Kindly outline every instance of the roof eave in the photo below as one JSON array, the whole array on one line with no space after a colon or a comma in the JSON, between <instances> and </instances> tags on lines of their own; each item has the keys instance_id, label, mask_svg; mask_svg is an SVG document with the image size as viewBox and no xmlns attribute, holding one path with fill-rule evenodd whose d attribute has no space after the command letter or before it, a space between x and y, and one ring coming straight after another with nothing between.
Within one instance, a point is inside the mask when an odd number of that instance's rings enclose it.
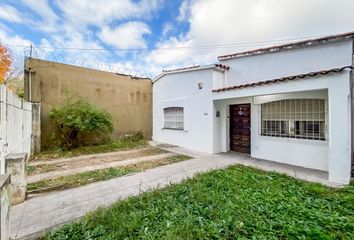
<instances>
[{"instance_id":1,"label":"roof eave","mask_svg":"<svg viewBox=\"0 0 354 240\"><path fill-rule=\"evenodd\" d=\"M248 51L231 54L219 56L218 59L219 61L223 61L232 59L258 55L283 51L302 48L322 45L330 43L349 40L354 38L354 32L348 32L350 33L345 33L336 35L332 35L319 38L313 38L301 41L290 43L262 48L257 49Z\"/></svg>"},{"instance_id":2,"label":"roof eave","mask_svg":"<svg viewBox=\"0 0 354 240\"><path fill-rule=\"evenodd\" d=\"M258 82L254 82L238 85L221 88L212 90L213 93L216 93L228 91L235 90L252 87L260 86L277 83L294 80L303 79L311 77L321 76L334 73L339 73L345 70L347 70L352 71L353 67L351 66L344 66L344 67L325 70L324 70L302 74L295 75L279 78L267 80L260 81Z\"/></svg>"},{"instance_id":3,"label":"roof eave","mask_svg":"<svg viewBox=\"0 0 354 240\"><path fill-rule=\"evenodd\" d=\"M181 73L189 72L206 70L210 69L219 71L224 72L230 69L228 68L230 67L220 64L207 64L209 65L200 66L193 68L188 68L173 70L168 71L164 71L152 80L152 84L153 83L157 81L166 75Z\"/></svg>"}]
</instances>

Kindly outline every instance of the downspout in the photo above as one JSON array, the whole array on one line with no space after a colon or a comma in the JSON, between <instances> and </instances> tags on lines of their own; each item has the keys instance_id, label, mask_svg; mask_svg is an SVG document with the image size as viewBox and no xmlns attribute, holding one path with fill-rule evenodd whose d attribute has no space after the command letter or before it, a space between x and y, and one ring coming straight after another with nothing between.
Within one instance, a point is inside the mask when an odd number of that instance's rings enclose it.
<instances>
[{"instance_id":1,"label":"downspout","mask_svg":"<svg viewBox=\"0 0 354 240\"><path fill-rule=\"evenodd\" d=\"M354 38L352 38L353 43L352 46L352 68L350 72L350 86L351 104L351 179L353 179L354 175L354 152L353 154L354 146L354 95L353 97L354 91L354 75L353 71L354 67Z\"/></svg>"}]
</instances>

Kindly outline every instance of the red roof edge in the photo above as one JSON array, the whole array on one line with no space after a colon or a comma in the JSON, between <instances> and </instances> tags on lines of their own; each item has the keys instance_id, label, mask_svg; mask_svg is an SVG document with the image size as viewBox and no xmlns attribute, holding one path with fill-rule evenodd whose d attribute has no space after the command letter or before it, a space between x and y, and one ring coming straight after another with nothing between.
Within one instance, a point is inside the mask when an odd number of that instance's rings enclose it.
<instances>
[{"instance_id":1,"label":"red roof edge","mask_svg":"<svg viewBox=\"0 0 354 240\"><path fill-rule=\"evenodd\" d=\"M236 58L249 56L276 52L298 48L302 48L304 47L320 45L325 43L339 41L349 39L354 37L354 32L348 32L343 34L331 35L327 36L318 38L314 38L296 42L285 44L279 45L247 51L231 54L219 56L218 59L220 61Z\"/></svg>"},{"instance_id":2,"label":"red roof edge","mask_svg":"<svg viewBox=\"0 0 354 240\"><path fill-rule=\"evenodd\" d=\"M319 75L326 75L332 73L337 73L341 72L346 69L353 69L353 67L351 66L345 66L345 67L319 71L315 72L312 72L304 74L295 75L281 78L268 80L257 82L244 84L233 86L222 88L212 90L212 92L221 92L226 91L233 90L250 87L259 86L276 83L292 80L303 79L309 77L313 77Z\"/></svg>"},{"instance_id":3,"label":"red roof edge","mask_svg":"<svg viewBox=\"0 0 354 240\"><path fill-rule=\"evenodd\" d=\"M226 70L227 71L231 68L229 66L222 64L215 64L215 67L221 69L222 70Z\"/></svg>"}]
</instances>

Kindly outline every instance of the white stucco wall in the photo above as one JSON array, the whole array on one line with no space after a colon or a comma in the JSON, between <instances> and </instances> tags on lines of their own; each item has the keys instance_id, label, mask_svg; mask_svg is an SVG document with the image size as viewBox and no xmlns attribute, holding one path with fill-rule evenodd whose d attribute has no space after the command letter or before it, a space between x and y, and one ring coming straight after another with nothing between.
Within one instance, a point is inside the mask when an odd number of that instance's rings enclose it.
<instances>
[{"instance_id":1,"label":"white stucco wall","mask_svg":"<svg viewBox=\"0 0 354 240\"><path fill-rule=\"evenodd\" d=\"M208 153L212 153L213 146L212 139L212 120L211 116L213 113L211 97L212 92L212 80L214 70L210 69L186 72L175 74L170 74L165 76L153 83L153 141L162 142L200 151ZM184 131L179 130L163 129L164 123L163 109L167 107L184 107ZM204 88L198 89L198 82L202 82Z\"/></svg>"},{"instance_id":2,"label":"white stucco wall","mask_svg":"<svg viewBox=\"0 0 354 240\"><path fill-rule=\"evenodd\" d=\"M212 89L216 89L221 88L227 84L226 79L227 79L227 75L226 73L222 71L218 71L214 70L213 73L213 77L212 75L213 79L212 82L213 84Z\"/></svg>"},{"instance_id":3,"label":"white stucco wall","mask_svg":"<svg viewBox=\"0 0 354 240\"><path fill-rule=\"evenodd\" d=\"M260 135L261 129L261 104L265 102L286 99L299 99L297 98L306 99L323 99L327 100L328 95L326 90L317 91L295 92L291 93L274 95L268 95L266 98L262 97L254 97L253 102L253 107L252 116L256 120L252 122L252 127L255 131L252 131L252 156L256 158L261 158L273 161L314 169L325 171L328 171L328 156L329 146L328 148L329 141L299 139L281 138L262 136Z\"/></svg>"},{"instance_id":4,"label":"white stucco wall","mask_svg":"<svg viewBox=\"0 0 354 240\"><path fill-rule=\"evenodd\" d=\"M343 67L352 65L353 42L349 40L341 42L274 53L233 59L221 62L232 67L225 74L209 69L205 69L197 71L188 71L164 76L153 84L153 140L176 145L208 153L216 153L229 151L229 105L234 104L251 103L251 156L257 158L295 165L329 172L329 181L346 184L350 181L351 161L351 136L350 71L346 69L342 72L273 84L252 87L235 90L212 93L212 89L250 82L254 82L317 71ZM319 98L326 99L327 113L327 141L321 141L279 138L260 136L260 104L269 101L294 98ZM184 107L185 115L185 131L163 129L163 107ZM203 82L203 89L198 89L198 82ZM219 110L220 116L215 116Z\"/></svg>"},{"instance_id":5,"label":"white stucco wall","mask_svg":"<svg viewBox=\"0 0 354 240\"><path fill-rule=\"evenodd\" d=\"M222 64L230 65L230 70L228 72L228 86L238 85L244 83L257 82L265 80L280 78L286 76L296 75L301 74L346 66L350 66L352 62L352 40L346 40L346 41L316 46L290 50L252 56L244 57L222 61Z\"/></svg>"},{"instance_id":6,"label":"white stucco wall","mask_svg":"<svg viewBox=\"0 0 354 240\"><path fill-rule=\"evenodd\" d=\"M259 87L246 88L233 91L227 91L213 94L215 111L218 110L226 114L220 121L221 128L215 120L214 128L219 129L225 133L214 134L218 139L214 137L214 150L222 152L228 151L228 107L230 104L251 103L251 156L257 158L290 164L329 172L329 180L333 182L344 183L348 183L350 179L351 159L351 122L349 81L350 77L350 72L346 70L341 73L315 77L306 79L285 82L277 84L271 84ZM279 138L260 136L260 104L269 101L284 99L288 99L299 98L321 98L327 100L327 119L328 137L327 141L322 141ZM221 146L218 142L222 141Z\"/></svg>"},{"instance_id":7,"label":"white stucco wall","mask_svg":"<svg viewBox=\"0 0 354 240\"><path fill-rule=\"evenodd\" d=\"M328 141L318 141L261 136L261 125L260 104L271 101L285 99L308 98L327 99L327 91L323 90L318 91L298 92L276 95L272 95L256 97L240 98L215 101L214 105L217 110L221 110L225 114L221 118L222 125L217 126L217 121L215 128L217 128L224 133L218 135L214 134L214 146L215 152L224 152L229 151L229 117L228 110L230 105L236 104L251 103L251 156L257 158L299 166L326 171L328 171Z\"/></svg>"}]
</instances>

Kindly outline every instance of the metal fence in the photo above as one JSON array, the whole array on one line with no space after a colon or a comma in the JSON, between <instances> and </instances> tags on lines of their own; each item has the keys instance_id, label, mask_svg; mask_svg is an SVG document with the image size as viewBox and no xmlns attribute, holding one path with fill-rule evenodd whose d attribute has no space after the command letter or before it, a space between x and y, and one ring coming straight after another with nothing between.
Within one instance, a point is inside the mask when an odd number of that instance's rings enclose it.
<instances>
[{"instance_id":1,"label":"metal fence","mask_svg":"<svg viewBox=\"0 0 354 240\"><path fill-rule=\"evenodd\" d=\"M11 91L7 89L5 85L1 84L0 87L0 172L1 174L5 173L5 159L6 155L13 153L26 153L30 154L31 150L31 142L32 120L32 104L21 99L15 94Z\"/></svg>"}]
</instances>

